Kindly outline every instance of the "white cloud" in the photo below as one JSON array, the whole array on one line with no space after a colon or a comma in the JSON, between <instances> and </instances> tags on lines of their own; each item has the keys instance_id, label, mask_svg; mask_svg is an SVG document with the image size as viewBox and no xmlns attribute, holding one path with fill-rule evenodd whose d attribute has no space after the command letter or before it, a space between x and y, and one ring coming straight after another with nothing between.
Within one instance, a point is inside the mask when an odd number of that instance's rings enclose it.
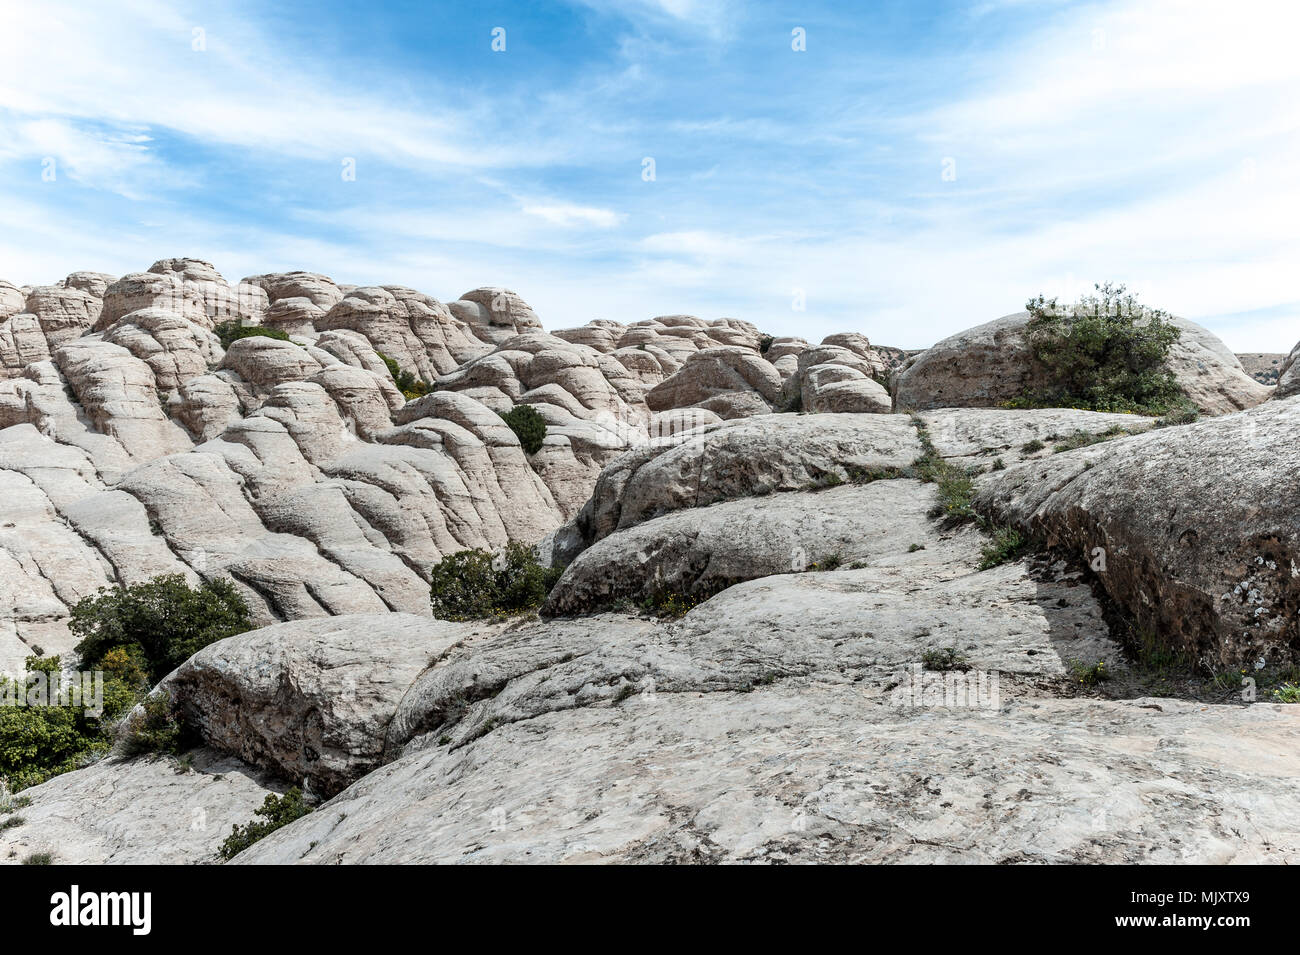
<instances>
[{"instance_id":1,"label":"white cloud","mask_svg":"<svg viewBox=\"0 0 1300 955\"><path fill-rule=\"evenodd\" d=\"M610 229L620 224L626 217L619 213L606 209L553 201L549 202L524 202L521 210L526 214L540 218L552 224L564 227L586 226L602 229Z\"/></svg>"}]
</instances>

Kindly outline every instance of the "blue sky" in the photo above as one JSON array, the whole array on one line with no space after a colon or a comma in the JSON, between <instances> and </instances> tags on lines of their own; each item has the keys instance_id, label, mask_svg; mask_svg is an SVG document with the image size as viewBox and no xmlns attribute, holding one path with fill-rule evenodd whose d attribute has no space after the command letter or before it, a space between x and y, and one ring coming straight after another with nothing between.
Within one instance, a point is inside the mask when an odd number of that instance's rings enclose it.
<instances>
[{"instance_id":1,"label":"blue sky","mask_svg":"<svg viewBox=\"0 0 1300 955\"><path fill-rule=\"evenodd\" d=\"M21 284L51 282L78 268L124 273L177 254L210 259L228 277L305 267L353 284L404 283L448 300L480 284L515 288L553 329L608 317L628 322L670 312L746 318L773 332L817 339L833 331L860 330L877 343L915 347L1019 308L1032 293L1075 296L1097 280L1126 281L1152 303L1206 323L1238 350L1288 350L1300 335L1300 57L1300 5L1284 0L1067 3L1029 0L791 3L667 0L444 3L170 3L133 1L8 4L0 9L0 276ZM493 29L505 29L505 51L492 50ZM806 36L806 50L791 48L796 28Z\"/></svg>"}]
</instances>

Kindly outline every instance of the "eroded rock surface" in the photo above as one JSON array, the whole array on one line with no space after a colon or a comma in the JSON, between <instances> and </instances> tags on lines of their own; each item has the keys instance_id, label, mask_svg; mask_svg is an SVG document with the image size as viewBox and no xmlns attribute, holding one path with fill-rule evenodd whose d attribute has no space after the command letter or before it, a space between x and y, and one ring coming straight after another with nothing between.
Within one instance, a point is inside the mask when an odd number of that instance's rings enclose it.
<instances>
[{"instance_id":1,"label":"eroded rock surface","mask_svg":"<svg viewBox=\"0 0 1300 955\"><path fill-rule=\"evenodd\" d=\"M1300 460L1292 449L1300 417L1300 399L1286 399L1239 414L1119 439L1025 463L988 477L976 506L1045 538L1050 543L1092 560L1096 548L1104 555L1105 570L1096 575L1100 584L1140 627L1164 643L1192 653L1214 669L1296 661L1300 629L1300 527L1293 492L1300 478Z\"/></svg>"},{"instance_id":2,"label":"eroded rock surface","mask_svg":"<svg viewBox=\"0 0 1300 955\"><path fill-rule=\"evenodd\" d=\"M894 394L899 409L922 410L949 407L994 407L1045 385L1042 371L1035 367L1025 336L1029 312L1015 313L946 338L915 358L896 378ZM1214 334L1190 321L1175 317L1170 320L1181 330L1181 336L1171 347L1167 365L1183 393L1206 414L1223 414L1256 406L1270 395L1269 389L1246 374L1236 356Z\"/></svg>"}]
</instances>

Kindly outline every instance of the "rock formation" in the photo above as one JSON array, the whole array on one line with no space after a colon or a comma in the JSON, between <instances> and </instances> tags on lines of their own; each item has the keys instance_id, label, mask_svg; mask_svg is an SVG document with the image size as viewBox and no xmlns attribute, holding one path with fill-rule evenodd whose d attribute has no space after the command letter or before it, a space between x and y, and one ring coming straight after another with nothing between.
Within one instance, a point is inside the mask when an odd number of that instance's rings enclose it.
<instances>
[{"instance_id":1,"label":"rock formation","mask_svg":"<svg viewBox=\"0 0 1300 955\"><path fill-rule=\"evenodd\" d=\"M1170 364L1182 389L1213 417L1173 427L1134 415L995 407L1035 382L1017 315L978 327L913 356L846 332L813 344L734 320L671 315L628 324L605 319L551 333L515 292L481 287L446 303L400 285L351 287L312 272L257 275L232 284L200 259L168 259L123 278L79 272L52 286L0 285L0 669L17 673L30 653L59 653L75 666L68 608L98 588L176 572L190 581L230 579L252 608L257 629L206 646L157 685L202 742L184 758L114 755L31 788L19 821L0 830L0 859L49 851L57 862L207 862L268 794L301 785L317 809L238 854L235 862L376 863L448 861L1299 862L1300 709L1275 701L1264 680L1300 661L1300 527L1296 519L1294 351L1272 398L1209 333L1188 323ZM528 544L564 571L537 615L454 623L430 617L430 568L447 554ZM521 404L537 409L548 433L531 455L500 415ZM1143 655L1152 649L1187 662L1176 686ZM388 364L425 385L405 397ZM275 332L229 340L230 324ZM1242 671L1261 682L1260 696L1246 698Z\"/></svg>"},{"instance_id":2,"label":"rock formation","mask_svg":"<svg viewBox=\"0 0 1300 955\"><path fill-rule=\"evenodd\" d=\"M1034 365L1024 333L1030 314L1022 311L950 336L916 357L897 376L894 393L900 409L923 410L945 407L995 407L1043 384L1042 372ZM1171 348L1167 365L1182 393L1206 414L1221 414L1253 407L1269 397L1269 389L1246 374L1236 356L1212 333L1190 321L1175 317L1170 320L1181 330L1181 335Z\"/></svg>"}]
</instances>

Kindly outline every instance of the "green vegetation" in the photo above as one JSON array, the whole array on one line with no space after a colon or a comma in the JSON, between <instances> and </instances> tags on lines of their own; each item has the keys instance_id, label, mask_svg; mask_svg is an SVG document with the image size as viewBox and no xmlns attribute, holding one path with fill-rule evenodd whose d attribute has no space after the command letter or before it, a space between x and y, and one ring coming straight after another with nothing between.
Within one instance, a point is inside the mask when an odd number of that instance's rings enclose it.
<instances>
[{"instance_id":1,"label":"green vegetation","mask_svg":"<svg viewBox=\"0 0 1300 955\"><path fill-rule=\"evenodd\" d=\"M1008 407L1070 407L1098 411L1159 415L1178 403L1181 394L1166 364L1171 346L1182 334L1167 312L1145 308L1122 285L1096 284L1096 294L1084 296L1074 306L1062 307L1041 295L1025 304L1032 317L1025 328L1030 349L1048 384L1007 403Z\"/></svg>"},{"instance_id":2,"label":"green vegetation","mask_svg":"<svg viewBox=\"0 0 1300 955\"><path fill-rule=\"evenodd\" d=\"M770 335L762 335L759 340L759 350L761 355L766 355L774 341L774 336Z\"/></svg>"},{"instance_id":3,"label":"green vegetation","mask_svg":"<svg viewBox=\"0 0 1300 955\"><path fill-rule=\"evenodd\" d=\"M944 460L932 443L922 420L917 416L913 416L913 423L917 428L922 447L922 454L911 466L904 475L929 483L935 483L937 491L937 503L931 511L931 517L959 523L976 517L971 505L974 493L973 476L969 470Z\"/></svg>"},{"instance_id":4,"label":"green vegetation","mask_svg":"<svg viewBox=\"0 0 1300 955\"><path fill-rule=\"evenodd\" d=\"M961 652L954 647L944 648L944 649L924 651L922 655L922 664L924 669L939 672L958 670L964 671L970 668Z\"/></svg>"},{"instance_id":5,"label":"green vegetation","mask_svg":"<svg viewBox=\"0 0 1300 955\"><path fill-rule=\"evenodd\" d=\"M119 666L123 657L113 656L99 664L104 673L102 711L97 716L86 712L94 703L76 691L56 699L52 691L39 702L32 700L27 682L0 677L0 688L4 688L6 699L24 699L23 705L16 702L0 706L0 774L10 791L17 792L93 761L110 751L113 739L111 729L114 719L129 709L144 689L142 676L135 666ZM60 680L61 658L29 656L24 663L27 674L40 674L47 684Z\"/></svg>"},{"instance_id":6,"label":"green vegetation","mask_svg":"<svg viewBox=\"0 0 1300 955\"><path fill-rule=\"evenodd\" d=\"M289 335L281 330L255 325L244 325L238 320L230 320L216 325L213 330L218 337L223 349L229 349L234 342L248 337L265 337L281 341L290 341Z\"/></svg>"},{"instance_id":7,"label":"green vegetation","mask_svg":"<svg viewBox=\"0 0 1300 955\"><path fill-rule=\"evenodd\" d=\"M179 756L192 740L179 713L168 695L161 693L143 701L140 714L134 718L126 729L124 740L126 754L132 756L148 753L161 753Z\"/></svg>"},{"instance_id":8,"label":"green vegetation","mask_svg":"<svg viewBox=\"0 0 1300 955\"><path fill-rule=\"evenodd\" d=\"M226 838L219 850L222 859L228 860L271 833L313 811L304 801L301 790L294 786L281 796L269 794L264 801L262 806L254 811L255 816L263 817L261 821L255 819L242 826L234 825L230 836Z\"/></svg>"},{"instance_id":9,"label":"green vegetation","mask_svg":"<svg viewBox=\"0 0 1300 955\"><path fill-rule=\"evenodd\" d=\"M684 615L706 600L712 595L695 596L667 590L657 590L642 602L641 607L645 612L660 618L678 618Z\"/></svg>"},{"instance_id":10,"label":"green vegetation","mask_svg":"<svg viewBox=\"0 0 1300 955\"><path fill-rule=\"evenodd\" d=\"M983 548L978 569L984 570L1019 557L1032 547L1034 542L1029 536L1009 526L997 525L973 510L974 476L969 469L947 462L938 454L921 419L913 416L924 452L908 470L907 475L936 485L938 503L931 509L930 516L952 523L972 521L991 539ZM911 550L923 549L918 545L912 545ZM1028 450L1033 442L1024 446Z\"/></svg>"},{"instance_id":11,"label":"green vegetation","mask_svg":"<svg viewBox=\"0 0 1300 955\"><path fill-rule=\"evenodd\" d=\"M496 616L509 616L531 611L541 605L563 571L559 567L542 568L532 549L517 542L511 542L500 556L481 549L460 551L444 558L431 570L431 601L433 616L442 619L461 621Z\"/></svg>"},{"instance_id":12,"label":"green vegetation","mask_svg":"<svg viewBox=\"0 0 1300 955\"><path fill-rule=\"evenodd\" d=\"M508 412L499 414L519 439L525 453L529 455L535 454L541 447L547 433L546 422L540 413L531 405L517 405Z\"/></svg>"},{"instance_id":13,"label":"green vegetation","mask_svg":"<svg viewBox=\"0 0 1300 955\"><path fill-rule=\"evenodd\" d=\"M1042 450L1046 447L1045 443L1037 438L1030 441L1021 446L1021 452L1025 454L1032 454Z\"/></svg>"},{"instance_id":14,"label":"green vegetation","mask_svg":"<svg viewBox=\"0 0 1300 955\"><path fill-rule=\"evenodd\" d=\"M1193 423L1199 419L1200 410L1194 403L1187 402L1170 410L1155 422L1155 427L1159 428L1184 425Z\"/></svg>"},{"instance_id":15,"label":"green vegetation","mask_svg":"<svg viewBox=\"0 0 1300 955\"><path fill-rule=\"evenodd\" d=\"M408 401L417 399L426 395L432 390L432 386L426 381L417 377L414 373L401 368L396 360L378 350L375 352L385 364L395 384Z\"/></svg>"},{"instance_id":16,"label":"green vegetation","mask_svg":"<svg viewBox=\"0 0 1300 955\"><path fill-rule=\"evenodd\" d=\"M1291 704L1300 703L1300 686L1293 684L1287 683L1278 688L1273 691L1273 696L1278 702Z\"/></svg>"},{"instance_id":17,"label":"green vegetation","mask_svg":"<svg viewBox=\"0 0 1300 955\"><path fill-rule=\"evenodd\" d=\"M29 854L23 859L21 864L26 865L48 865L52 864L52 855L47 852Z\"/></svg>"},{"instance_id":18,"label":"green vegetation","mask_svg":"<svg viewBox=\"0 0 1300 955\"><path fill-rule=\"evenodd\" d=\"M11 791L19 791L91 762L109 752L115 739L114 728L119 720L141 701L145 706L125 732L127 753L159 752L179 753L186 743L182 725L166 698L145 700L149 687L199 649L212 642L250 628L248 607L229 582L219 580L191 590L179 574L124 588L104 589L74 605L69 627L80 639L77 648L85 671L102 671L102 708L96 713L95 701L83 697L81 682L74 682L67 692L56 694L52 689L35 702L28 684L38 680L51 688L60 684L61 658L29 656L24 681L0 679L7 701L22 693L24 706L16 702L0 705L0 773Z\"/></svg>"},{"instance_id":19,"label":"green vegetation","mask_svg":"<svg viewBox=\"0 0 1300 955\"><path fill-rule=\"evenodd\" d=\"M100 665L112 649L123 648L129 660L143 671L152 685L200 649L220 639L249 630L251 625L249 608L232 583L223 579L204 582L197 588L190 588L181 574L163 575L144 583L110 589L101 588L96 596L83 598L71 611L70 630L81 639L76 648L86 669Z\"/></svg>"},{"instance_id":20,"label":"green vegetation","mask_svg":"<svg viewBox=\"0 0 1300 955\"><path fill-rule=\"evenodd\" d=\"M1082 685L1090 687L1110 679L1110 672L1106 669L1104 661L1099 661L1091 665L1086 665L1079 661L1073 659L1070 663L1071 678Z\"/></svg>"},{"instance_id":21,"label":"green vegetation","mask_svg":"<svg viewBox=\"0 0 1300 955\"><path fill-rule=\"evenodd\" d=\"M1058 453L1089 446L1107 441L1117 437L1129 435L1131 433L1117 424L1103 431L1094 433L1079 430L1066 437L1054 446L1054 452Z\"/></svg>"},{"instance_id":22,"label":"green vegetation","mask_svg":"<svg viewBox=\"0 0 1300 955\"><path fill-rule=\"evenodd\" d=\"M981 550L981 558L978 566L978 570L986 570L1003 563L1017 559L1031 544L1030 539L1017 530L1009 526L1003 525L984 528L991 538Z\"/></svg>"}]
</instances>

